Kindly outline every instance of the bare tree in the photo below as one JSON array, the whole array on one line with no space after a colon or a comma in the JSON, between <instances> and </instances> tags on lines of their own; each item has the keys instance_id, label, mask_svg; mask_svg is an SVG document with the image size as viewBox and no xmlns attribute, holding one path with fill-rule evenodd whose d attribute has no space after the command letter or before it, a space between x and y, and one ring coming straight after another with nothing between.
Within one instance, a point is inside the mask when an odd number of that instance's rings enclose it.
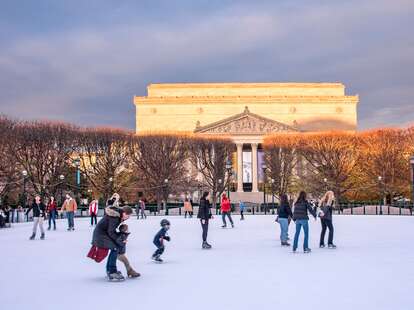
<instances>
[{"instance_id":1,"label":"bare tree","mask_svg":"<svg viewBox=\"0 0 414 310\"><path fill-rule=\"evenodd\" d=\"M217 199L225 190L231 181L231 175L226 173L226 162L231 159L231 155L235 151L234 144L228 139L216 137L198 137L196 136L191 138L189 142L190 156L189 156L191 164L201 173L202 177L201 183L212 192L212 202L215 207Z\"/></svg>"}]
</instances>

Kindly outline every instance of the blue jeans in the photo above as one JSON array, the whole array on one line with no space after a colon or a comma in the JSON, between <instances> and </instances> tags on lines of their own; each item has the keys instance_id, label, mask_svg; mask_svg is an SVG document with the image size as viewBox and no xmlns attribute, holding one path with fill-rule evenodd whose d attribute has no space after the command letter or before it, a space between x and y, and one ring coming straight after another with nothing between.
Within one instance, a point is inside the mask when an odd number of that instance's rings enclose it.
<instances>
[{"instance_id":1,"label":"blue jeans","mask_svg":"<svg viewBox=\"0 0 414 310\"><path fill-rule=\"evenodd\" d=\"M50 229L51 227L52 221L55 229L56 229L56 210L51 210L49 214L48 223L48 228Z\"/></svg>"},{"instance_id":2,"label":"blue jeans","mask_svg":"<svg viewBox=\"0 0 414 310\"><path fill-rule=\"evenodd\" d=\"M72 211L70 211L66 213L68 221L68 228L74 228L74 212Z\"/></svg>"},{"instance_id":3,"label":"blue jeans","mask_svg":"<svg viewBox=\"0 0 414 310\"><path fill-rule=\"evenodd\" d=\"M280 218L278 219L281 231L280 236L281 243L282 242L287 242L288 238L288 228L289 224L288 223L288 219L286 218Z\"/></svg>"},{"instance_id":4,"label":"blue jeans","mask_svg":"<svg viewBox=\"0 0 414 310\"><path fill-rule=\"evenodd\" d=\"M116 264L118 255L118 253L117 249L114 249L110 250L110 253L108 257L106 266L106 270L108 274L116 273L117 272L117 268Z\"/></svg>"},{"instance_id":5,"label":"blue jeans","mask_svg":"<svg viewBox=\"0 0 414 310\"><path fill-rule=\"evenodd\" d=\"M296 250L298 246L298 241L301 229L303 226L304 234L304 247L302 248L306 249L309 248L308 243L309 233L309 229L308 220L302 219L304 220L296 220L296 230L294 240L293 249Z\"/></svg>"}]
</instances>

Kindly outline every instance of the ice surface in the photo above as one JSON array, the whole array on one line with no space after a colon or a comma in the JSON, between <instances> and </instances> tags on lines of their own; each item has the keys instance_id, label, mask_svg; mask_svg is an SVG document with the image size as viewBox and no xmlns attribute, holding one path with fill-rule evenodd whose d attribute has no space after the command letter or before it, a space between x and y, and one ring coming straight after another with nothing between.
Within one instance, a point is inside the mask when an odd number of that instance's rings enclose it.
<instances>
[{"instance_id":1,"label":"ice surface","mask_svg":"<svg viewBox=\"0 0 414 310\"><path fill-rule=\"evenodd\" d=\"M201 228L197 219L185 219L181 217L169 217L172 224L169 234L173 240L167 244L163 257L165 264L155 264L149 260L154 248L152 238L159 228L160 217L151 217L146 220L129 219L131 235L126 252L136 270L142 273L142 277L120 283L110 283L105 280L105 262L98 264L87 258L92 232L87 219L75 219L76 231L67 233L65 220L58 221L58 230L46 232L46 240L29 241L31 223L16 224L10 229L0 230L0 309L36 310L129 309L215 309L345 309L349 310L370 309L414 309L414 217L394 216L338 216L334 217L336 250L318 249L320 223L311 220L310 237L311 254L293 254L290 248L281 248L279 240L279 227L274 221L274 216L246 216L245 222L240 222L238 216L234 215L236 228L221 229L221 218L215 217L210 224L209 241L213 246L212 251L201 250ZM289 231L292 239L295 226L291 223ZM118 263L119 269L125 274L124 268Z\"/></svg>"}]
</instances>

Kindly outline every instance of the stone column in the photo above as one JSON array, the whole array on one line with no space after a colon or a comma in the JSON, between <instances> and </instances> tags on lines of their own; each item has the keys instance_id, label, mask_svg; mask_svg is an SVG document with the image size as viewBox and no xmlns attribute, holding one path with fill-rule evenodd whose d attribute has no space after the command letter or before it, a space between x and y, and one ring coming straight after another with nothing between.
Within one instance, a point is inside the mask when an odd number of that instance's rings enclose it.
<instances>
[{"instance_id":1,"label":"stone column","mask_svg":"<svg viewBox=\"0 0 414 310\"><path fill-rule=\"evenodd\" d=\"M252 192L258 192L258 155L257 151L258 149L258 145L257 143L253 143L251 144L252 152Z\"/></svg>"},{"instance_id":2,"label":"stone column","mask_svg":"<svg viewBox=\"0 0 414 310\"><path fill-rule=\"evenodd\" d=\"M237 192L243 192L243 177L242 154L243 144L239 143L236 144L237 148Z\"/></svg>"}]
</instances>

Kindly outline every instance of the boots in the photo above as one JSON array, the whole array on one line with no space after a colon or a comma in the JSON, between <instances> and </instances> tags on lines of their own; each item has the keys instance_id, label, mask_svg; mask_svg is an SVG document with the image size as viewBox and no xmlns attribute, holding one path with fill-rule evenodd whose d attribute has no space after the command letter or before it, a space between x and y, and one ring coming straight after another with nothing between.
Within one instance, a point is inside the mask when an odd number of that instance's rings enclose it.
<instances>
[{"instance_id":1,"label":"boots","mask_svg":"<svg viewBox=\"0 0 414 310\"><path fill-rule=\"evenodd\" d=\"M35 238L35 233L33 233L30 238L30 240L34 240Z\"/></svg>"},{"instance_id":2,"label":"boots","mask_svg":"<svg viewBox=\"0 0 414 310\"><path fill-rule=\"evenodd\" d=\"M45 233L42 233L40 239L43 240L45 239Z\"/></svg>"},{"instance_id":3,"label":"boots","mask_svg":"<svg viewBox=\"0 0 414 310\"><path fill-rule=\"evenodd\" d=\"M280 243L282 244L280 245L285 246L290 246L290 244L286 241Z\"/></svg>"},{"instance_id":4,"label":"boots","mask_svg":"<svg viewBox=\"0 0 414 310\"><path fill-rule=\"evenodd\" d=\"M202 249L210 249L213 247L211 245L206 242L203 242L202 247Z\"/></svg>"},{"instance_id":5,"label":"boots","mask_svg":"<svg viewBox=\"0 0 414 310\"><path fill-rule=\"evenodd\" d=\"M123 263L125 267L127 272L127 276L130 278L135 278L140 276L140 273L136 272L131 266L128 259L125 254L122 254L118 255L118 260L122 262Z\"/></svg>"}]
</instances>

